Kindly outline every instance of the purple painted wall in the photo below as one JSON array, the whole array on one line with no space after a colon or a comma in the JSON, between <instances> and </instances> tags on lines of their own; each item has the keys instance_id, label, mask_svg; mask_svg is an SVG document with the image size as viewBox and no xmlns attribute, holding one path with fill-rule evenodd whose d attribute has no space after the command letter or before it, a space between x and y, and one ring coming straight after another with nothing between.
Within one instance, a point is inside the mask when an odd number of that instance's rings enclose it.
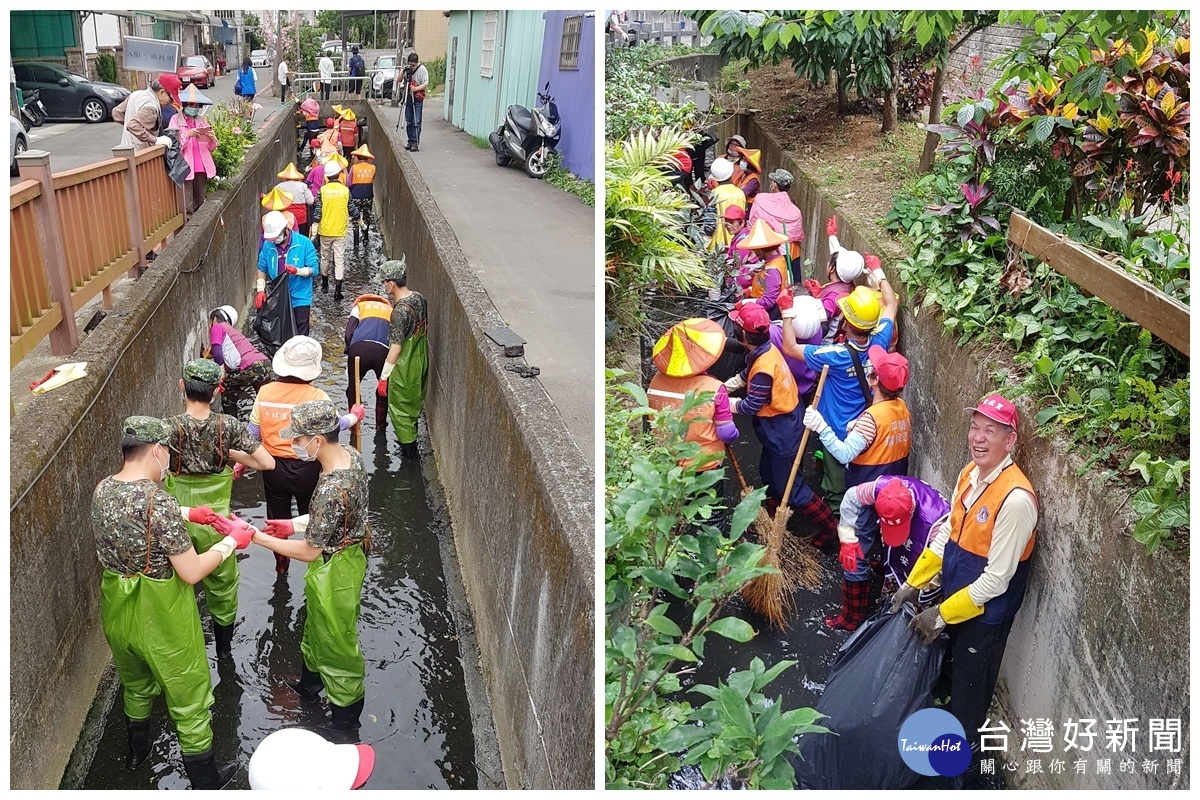
<instances>
[{"instance_id":1,"label":"purple painted wall","mask_svg":"<svg viewBox=\"0 0 1200 800\"><path fill-rule=\"evenodd\" d=\"M596 112L595 63L595 11L547 11L544 16L545 26L538 83L539 91L549 80L551 94L554 98L562 119L562 134L558 149L563 154L563 165L576 176L595 181L595 116ZM565 18L584 15L579 48L578 70L559 70L559 60Z\"/></svg>"}]
</instances>

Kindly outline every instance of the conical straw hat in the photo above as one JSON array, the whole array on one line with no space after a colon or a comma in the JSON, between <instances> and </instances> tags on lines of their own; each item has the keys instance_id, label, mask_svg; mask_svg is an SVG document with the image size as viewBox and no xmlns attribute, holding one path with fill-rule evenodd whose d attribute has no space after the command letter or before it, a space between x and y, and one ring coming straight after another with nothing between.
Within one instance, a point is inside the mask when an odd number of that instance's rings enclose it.
<instances>
[{"instance_id":1,"label":"conical straw hat","mask_svg":"<svg viewBox=\"0 0 1200 800\"><path fill-rule=\"evenodd\" d=\"M659 371L671 377L686 377L700 374L717 361L725 347L726 333L715 321L701 318L691 318L676 324L661 337L653 348L653 362Z\"/></svg>"},{"instance_id":2,"label":"conical straw hat","mask_svg":"<svg viewBox=\"0 0 1200 800\"><path fill-rule=\"evenodd\" d=\"M757 219L750 232L741 244L741 248L753 250L777 248L787 242L787 238L773 230L763 219Z\"/></svg>"}]
</instances>

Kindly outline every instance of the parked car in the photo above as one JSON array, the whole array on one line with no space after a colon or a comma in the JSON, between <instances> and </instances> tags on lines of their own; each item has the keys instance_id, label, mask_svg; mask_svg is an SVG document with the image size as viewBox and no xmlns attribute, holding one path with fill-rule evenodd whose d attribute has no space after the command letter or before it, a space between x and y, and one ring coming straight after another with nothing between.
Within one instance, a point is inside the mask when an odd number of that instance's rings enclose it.
<instances>
[{"instance_id":1,"label":"parked car","mask_svg":"<svg viewBox=\"0 0 1200 800\"><path fill-rule=\"evenodd\" d=\"M176 73L185 88L188 84L195 83L199 88L206 89L215 84L216 72L214 67L204 55L194 55L183 57Z\"/></svg>"},{"instance_id":2,"label":"parked car","mask_svg":"<svg viewBox=\"0 0 1200 800\"><path fill-rule=\"evenodd\" d=\"M257 67L265 67L270 66L271 57L268 51L260 49L258 50L252 50L250 55L252 66Z\"/></svg>"},{"instance_id":3,"label":"parked car","mask_svg":"<svg viewBox=\"0 0 1200 800\"><path fill-rule=\"evenodd\" d=\"M10 115L10 150L11 154L10 171L11 175L16 175L18 171L17 166L16 157L28 150L28 140L25 132L19 120L15 117Z\"/></svg>"},{"instance_id":4,"label":"parked car","mask_svg":"<svg viewBox=\"0 0 1200 800\"><path fill-rule=\"evenodd\" d=\"M34 89L40 90L40 96L49 118L75 118L82 117L90 123L98 123L110 118L112 110L130 94L130 90L115 84L92 81L84 77L70 72L62 66L48 62L18 62L13 65L17 86L24 92Z\"/></svg>"},{"instance_id":5,"label":"parked car","mask_svg":"<svg viewBox=\"0 0 1200 800\"><path fill-rule=\"evenodd\" d=\"M397 58L395 54L376 57L373 61L372 68L370 95L376 98L390 98L395 81L397 68Z\"/></svg>"},{"instance_id":6,"label":"parked car","mask_svg":"<svg viewBox=\"0 0 1200 800\"><path fill-rule=\"evenodd\" d=\"M343 49L343 44L342 40L330 40L322 43L321 47L322 53L335 54L340 53Z\"/></svg>"}]
</instances>

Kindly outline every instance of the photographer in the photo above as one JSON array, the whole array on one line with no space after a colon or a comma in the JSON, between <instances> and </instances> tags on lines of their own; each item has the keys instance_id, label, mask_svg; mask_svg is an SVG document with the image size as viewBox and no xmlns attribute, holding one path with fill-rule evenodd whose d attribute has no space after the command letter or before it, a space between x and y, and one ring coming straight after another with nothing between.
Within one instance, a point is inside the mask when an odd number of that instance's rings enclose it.
<instances>
[{"instance_id":1,"label":"photographer","mask_svg":"<svg viewBox=\"0 0 1200 800\"><path fill-rule=\"evenodd\" d=\"M405 103L405 118L408 142L405 149L417 153L422 121L423 103L429 78L427 69L420 61L417 52L410 52L407 58L407 63L403 72L403 78L406 82Z\"/></svg>"}]
</instances>

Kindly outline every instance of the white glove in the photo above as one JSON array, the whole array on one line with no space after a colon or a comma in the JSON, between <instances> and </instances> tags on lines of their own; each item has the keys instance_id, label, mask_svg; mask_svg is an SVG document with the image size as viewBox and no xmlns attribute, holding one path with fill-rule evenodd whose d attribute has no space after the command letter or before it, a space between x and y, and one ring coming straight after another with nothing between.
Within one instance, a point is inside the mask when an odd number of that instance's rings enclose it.
<instances>
[{"instance_id":1,"label":"white glove","mask_svg":"<svg viewBox=\"0 0 1200 800\"><path fill-rule=\"evenodd\" d=\"M791 308L781 310L781 318L786 320L787 319L794 319L796 316L796 310L794 306Z\"/></svg>"},{"instance_id":2,"label":"white glove","mask_svg":"<svg viewBox=\"0 0 1200 800\"><path fill-rule=\"evenodd\" d=\"M739 405L740 406L741 399L737 398L730 398L730 408L731 414L736 414L740 413Z\"/></svg>"},{"instance_id":3,"label":"white glove","mask_svg":"<svg viewBox=\"0 0 1200 800\"><path fill-rule=\"evenodd\" d=\"M729 392L737 391L745 387L746 384L744 379L740 375L736 375L725 381L724 385Z\"/></svg>"},{"instance_id":4,"label":"white glove","mask_svg":"<svg viewBox=\"0 0 1200 800\"><path fill-rule=\"evenodd\" d=\"M814 406L808 406L804 414L803 421L804 425L819 435L825 429L829 427L820 412Z\"/></svg>"},{"instance_id":5,"label":"white glove","mask_svg":"<svg viewBox=\"0 0 1200 800\"><path fill-rule=\"evenodd\" d=\"M867 283L870 288L878 291L882 281L886 279L882 268L876 270L872 270L867 273Z\"/></svg>"},{"instance_id":6,"label":"white glove","mask_svg":"<svg viewBox=\"0 0 1200 800\"><path fill-rule=\"evenodd\" d=\"M163 135L156 138L155 143L157 145L161 145L169 148L173 145L173 140L168 136Z\"/></svg>"},{"instance_id":7,"label":"white glove","mask_svg":"<svg viewBox=\"0 0 1200 800\"><path fill-rule=\"evenodd\" d=\"M311 277L313 273L311 268L306 267L302 267L298 269L296 274L300 277Z\"/></svg>"}]
</instances>

